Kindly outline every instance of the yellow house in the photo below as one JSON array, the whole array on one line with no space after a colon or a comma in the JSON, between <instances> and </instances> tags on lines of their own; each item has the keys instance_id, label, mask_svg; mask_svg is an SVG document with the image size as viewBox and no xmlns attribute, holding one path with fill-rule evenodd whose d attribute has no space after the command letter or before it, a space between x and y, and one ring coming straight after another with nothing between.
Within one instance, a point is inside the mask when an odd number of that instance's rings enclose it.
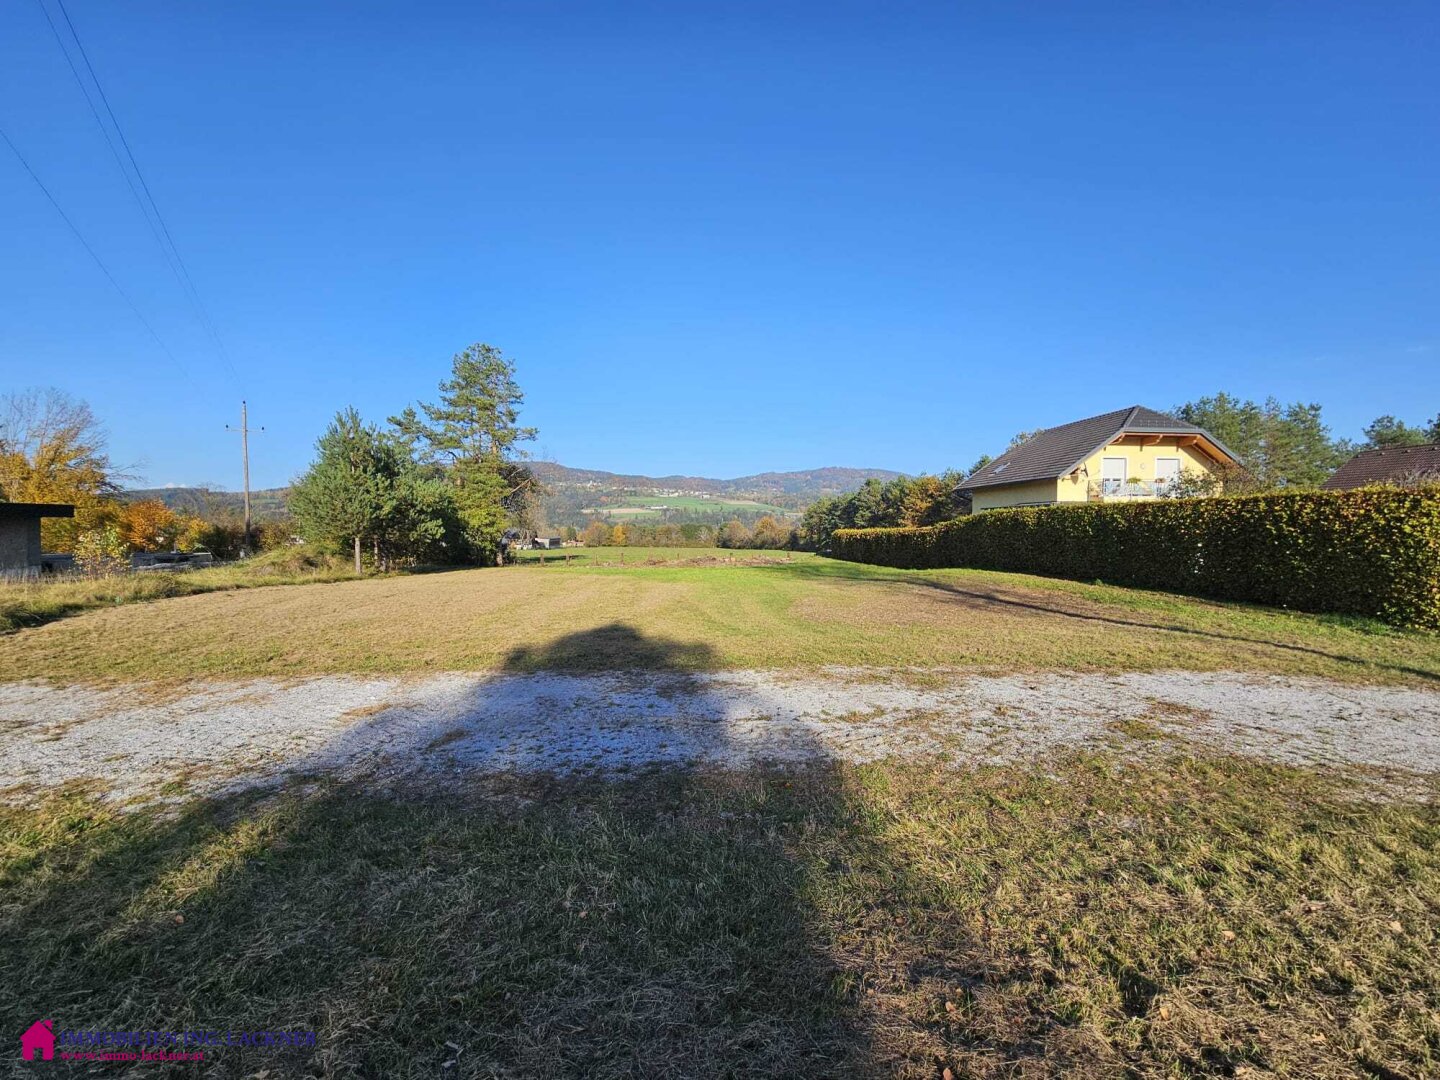
<instances>
[{"instance_id":1,"label":"yellow house","mask_svg":"<svg viewBox=\"0 0 1440 1080\"><path fill-rule=\"evenodd\" d=\"M1214 475L1240 463L1233 453L1204 429L1139 405L1043 430L975 472L959 485L972 493L972 510L1068 503L1149 499L1171 496L1194 486L1182 481Z\"/></svg>"}]
</instances>

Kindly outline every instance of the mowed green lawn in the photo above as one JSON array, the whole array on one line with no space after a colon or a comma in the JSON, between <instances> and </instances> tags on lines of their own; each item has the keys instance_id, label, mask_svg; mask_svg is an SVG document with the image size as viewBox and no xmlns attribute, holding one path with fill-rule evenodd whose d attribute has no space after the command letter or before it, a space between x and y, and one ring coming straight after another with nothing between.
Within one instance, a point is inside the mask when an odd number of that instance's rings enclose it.
<instances>
[{"instance_id":1,"label":"mowed green lawn","mask_svg":"<svg viewBox=\"0 0 1440 1080\"><path fill-rule=\"evenodd\" d=\"M1177 669L1301 673L1352 680L1433 683L1440 679L1440 636L1403 632L1361 620L1319 617L1107 586L978 571L899 571L782 552L604 548L546 555L531 552L523 565L316 584L270 586L112 606L0 636L0 678L69 680L487 670L670 668L688 670L816 668L829 665L998 672L1041 670L1111 671Z\"/></svg>"}]
</instances>

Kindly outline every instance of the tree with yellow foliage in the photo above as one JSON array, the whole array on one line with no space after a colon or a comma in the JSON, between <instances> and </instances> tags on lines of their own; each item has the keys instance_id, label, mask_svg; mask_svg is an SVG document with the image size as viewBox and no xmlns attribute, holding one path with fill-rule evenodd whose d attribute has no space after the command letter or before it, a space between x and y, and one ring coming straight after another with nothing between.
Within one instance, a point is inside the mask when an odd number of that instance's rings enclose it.
<instances>
[{"instance_id":1,"label":"tree with yellow foliage","mask_svg":"<svg viewBox=\"0 0 1440 1080\"><path fill-rule=\"evenodd\" d=\"M183 519L158 499L146 499L124 504L119 523L122 539L132 550L148 552L175 550L179 539L186 527Z\"/></svg>"},{"instance_id":2,"label":"tree with yellow foliage","mask_svg":"<svg viewBox=\"0 0 1440 1080\"><path fill-rule=\"evenodd\" d=\"M117 491L116 477L105 449L104 432L88 405L53 389L10 394L0 399L0 497L7 501L66 503L76 506L75 519L46 518L42 523L42 545L46 551L72 552L78 534L102 529L117 522L119 508L111 498Z\"/></svg>"}]
</instances>

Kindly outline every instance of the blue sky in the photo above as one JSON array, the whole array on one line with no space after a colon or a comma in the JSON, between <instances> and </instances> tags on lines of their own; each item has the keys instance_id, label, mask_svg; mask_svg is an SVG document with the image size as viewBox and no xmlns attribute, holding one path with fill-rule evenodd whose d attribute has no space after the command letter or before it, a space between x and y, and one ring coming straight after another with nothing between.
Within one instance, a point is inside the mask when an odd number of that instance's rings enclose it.
<instances>
[{"instance_id":1,"label":"blue sky","mask_svg":"<svg viewBox=\"0 0 1440 1080\"><path fill-rule=\"evenodd\" d=\"M1140 402L1159 408L1215 391L1320 401L1336 433L1351 436L1380 412L1418 421L1440 412L1440 10L1432 3L983 4L853 3L310 3L68 0L69 11L238 372L221 364L147 231L36 3L0 5L0 122L180 360L167 360L4 147L0 145L0 386L54 385L89 401L109 427L113 456L148 482L239 485L238 443L224 431L244 394L265 434L252 442L254 486L280 485L302 470L328 417L347 404L376 420L433 391L455 350L484 339L514 357L544 456L582 467L724 476L835 464L935 471L1002 448L1012 433Z\"/></svg>"}]
</instances>

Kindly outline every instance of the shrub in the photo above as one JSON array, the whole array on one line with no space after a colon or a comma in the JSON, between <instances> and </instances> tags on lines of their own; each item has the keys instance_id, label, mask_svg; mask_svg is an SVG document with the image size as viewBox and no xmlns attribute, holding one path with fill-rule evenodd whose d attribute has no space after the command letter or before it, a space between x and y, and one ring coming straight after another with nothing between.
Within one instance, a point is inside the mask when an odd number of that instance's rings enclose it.
<instances>
[{"instance_id":1,"label":"shrub","mask_svg":"<svg viewBox=\"0 0 1440 1080\"><path fill-rule=\"evenodd\" d=\"M924 528L838 530L832 554L846 560L907 568L963 567L1042 574L1081 580L1094 580L1311 611L1373 616L1396 625L1440 630L1440 487L1411 490L1378 487L1339 492L1312 491L1212 499L1176 499L1126 504L1092 504L996 510Z\"/></svg>"}]
</instances>

